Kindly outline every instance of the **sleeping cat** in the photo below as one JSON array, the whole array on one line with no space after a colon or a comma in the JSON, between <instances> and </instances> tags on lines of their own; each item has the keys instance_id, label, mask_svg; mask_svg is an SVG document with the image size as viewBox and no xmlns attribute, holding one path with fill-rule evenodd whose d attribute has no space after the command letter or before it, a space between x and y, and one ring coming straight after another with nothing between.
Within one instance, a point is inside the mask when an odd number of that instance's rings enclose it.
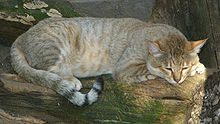
<instances>
[{"instance_id":1,"label":"sleeping cat","mask_svg":"<svg viewBox=\"0 0 220 124\"><path fill-rule=\"evenodd\" d=\"M189 42L183 34L173 27L163 24L156 24L146 23L136 19L128 18L121 18L117 19L111 18L84 18L51 18L41 21L36 25L31 28L25 33L18 37L12 46L11 51L12 65L15 71L22 77L28 81L36 84L50 88L66 98L74 104L80 106L87 104L91 104L97 100L98 95L103 89L103 79L98 79L89 93L85 94L80 93L79 91L82 87L81 82L76 78L88 77L106 74L112 74L113 78L125 82L140 82L155 78L156 75L168 81L168 83L175 85L181 84L188 75L192 76L197 72L202 74L205 68L199 61L199 58L197 54L207 39L197 41Z\"/></svg>"}]
</instances>

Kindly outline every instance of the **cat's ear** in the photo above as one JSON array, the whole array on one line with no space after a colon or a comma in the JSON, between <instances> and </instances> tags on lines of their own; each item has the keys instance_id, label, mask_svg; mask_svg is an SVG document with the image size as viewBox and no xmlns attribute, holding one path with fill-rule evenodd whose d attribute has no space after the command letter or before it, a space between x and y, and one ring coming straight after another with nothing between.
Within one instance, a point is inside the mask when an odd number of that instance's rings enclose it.
<instances>
[{"instance_id":1,"label":"cat's ear","mask_svg":"<svg viewBox=\"0 0 220 124\"><path fill-rule=\"evenodd\" d=\"M149 41L148 43L147 41L147 48L150 54L154 56L155 57L160 57L162 54L158 43L153 41Z\"/></svg>"},{"instance_id":2,"label":"cat's ear","mask_svg":"<svg viewBox=\"0 0 220 124\"><path fill-rule=\"evenodd\" d=\"M191 53L196 54L200 52L200 50L206 42L208 39L209 38L201 40L196 41L192 41L191 44L193 52Z\"/></svg>"}]
</instances>

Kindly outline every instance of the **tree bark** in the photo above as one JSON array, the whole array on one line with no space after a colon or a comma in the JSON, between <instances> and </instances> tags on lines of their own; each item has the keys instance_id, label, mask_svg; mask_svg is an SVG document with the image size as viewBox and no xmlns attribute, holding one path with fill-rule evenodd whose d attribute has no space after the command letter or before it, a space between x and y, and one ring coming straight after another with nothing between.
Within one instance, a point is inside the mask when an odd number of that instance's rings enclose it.
<instances>
[{"instance_id":1,"label":"tree bark","mask_svg":"<svg viewBox=\"0 0 220 124\"><path fill-rule=\"evenodd\" d=\"M129 84L112 80L111 76L104 76L105 84L105 88L98 101L91 106L81 107L77 107L73 105L67 100L57 94L53 91L44 87L34 85L25 81L14 74L1 74L0 77L2 84L0 88L0 120L3 122L12 121L17 123L21 121L32 123L32 121L39 121L39 123L69 123L76 122L90 123L88 122L101 123L107 122L130 123L138 122L143 123L161 123L165 122L170 123L187 123L193 121L194 123L198 123L202 105L203 87L205 81L206 75L205 73L201 75L198 74L194 77L187 78L185 82L178 87L172 86L162 79L158 78L154 80L150 80L146 82ZM82 92L87 92L92 86L92 82L96 81L93 77L89 79L81 79L84 87ZM30 119L31 121L26 121Z\"/></svg>"},{"instance_id":2,"label":"tree bark","mask_svg":"<svg viewBox=\"0 0 220 124\"><path fill-rule=\"evenodd\" d=\"M207 124L211 123L212 124L219 124L220 122L220 117L219 113L220 103L220 71L216 72L212 75L207 78L206 82L209 82L205 84L205 93L203 103L202 111L200 116L201 120L202 123Z\"/></svg>"}]
</instances>

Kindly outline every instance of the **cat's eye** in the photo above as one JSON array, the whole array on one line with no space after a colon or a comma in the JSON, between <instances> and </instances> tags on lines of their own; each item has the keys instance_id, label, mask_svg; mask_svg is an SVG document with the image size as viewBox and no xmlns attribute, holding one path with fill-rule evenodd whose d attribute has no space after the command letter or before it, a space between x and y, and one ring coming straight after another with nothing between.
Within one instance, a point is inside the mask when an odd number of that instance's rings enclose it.
<instances>
[{"instance_id":1,"label":"cat's eye","mask_svg":"<svg viewBox=\"0 0 220 124\"><path fill-rule=\"evenodd\" d=\"M172 69L168 67L164 69L171 71L172 71Z\"/></svg>"}]
</instances>

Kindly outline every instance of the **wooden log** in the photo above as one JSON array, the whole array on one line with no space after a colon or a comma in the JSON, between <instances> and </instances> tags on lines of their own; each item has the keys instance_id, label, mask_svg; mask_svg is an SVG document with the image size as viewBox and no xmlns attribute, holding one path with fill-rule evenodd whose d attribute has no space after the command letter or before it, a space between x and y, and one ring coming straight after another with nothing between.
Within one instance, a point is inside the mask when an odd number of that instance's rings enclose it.
<instances>
[{"instance_id":1,"label":"wooden log","mask_svg":"<svg viewBox=\"0 0 220 124\"><path fill-rule=\"evenodd\" d=\"M203 85L206 77L206 73L187 78L185 82L177 87L171 85L162 79L159 78L141 83L135 83L129 84L112 80L111 75L104 76L105 84L105 88L98 101L91 106L81 107L77 107L71 104L69 101L58 95L52 90L32 84L28 83L14 74L1 74L0 77L2 83L0 89L0 115L3 116L0 120L5 121L5 119L16 122L14 118L23 118L18 121L23 121L28 118L30 118L40 122L55 123L73 123L71 122L82 123L97 122L102 123L107 122L130 123L138 122L143 123L149 122L150 123L160 123L164 122L171 123L187 123L191 117L195 123L199 121L198 115L200 114L203 91ZM87 92L92 86L92 82L96 80L93 78L81 79L84 87L82 92ZM6 116L12 116L10 118Z\"/></svg>"}]
</instances>

